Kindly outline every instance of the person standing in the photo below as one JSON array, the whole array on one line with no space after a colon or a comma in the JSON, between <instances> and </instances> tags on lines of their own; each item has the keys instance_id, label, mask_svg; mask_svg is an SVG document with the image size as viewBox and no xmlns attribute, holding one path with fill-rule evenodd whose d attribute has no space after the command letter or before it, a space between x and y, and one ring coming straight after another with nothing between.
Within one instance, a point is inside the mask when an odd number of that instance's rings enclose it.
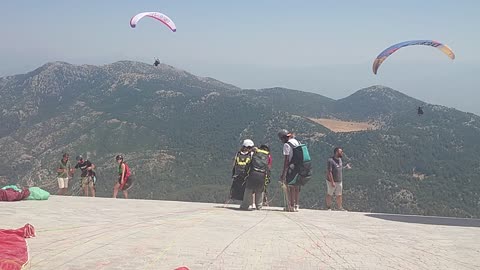
<instances>
[{"instance_id":1,"label":"person standing","mask_svg":"<svg viewBox=\"0 0 480 270\"><path fill-rule=\"evenodd\" d=\"M265 187L266 178L270 168L269 162L270 160L270 154L266 145L262 145L262 147L254 149L251 161L247 169L246 186L242 203L240 209L244 210L248 210L253 200L255 201L255 207L257 210L261 210L263 203L263 198ZM251 195L254 194L254 197Z\"/></svg>"},{"instance_id":2,"label":"person standing","mask_svg":"<svg viewBox=\"0 0 480 270\"><path fill-rule=\"evenodd\" d=\"M263 206L269 206L269 201L267 189L271 181L271 175L272 163L272 158L269 147L266 145L264 144L260 146L261 151L262 150L265 150L269 152L268 157L268 168L265 179L264 190L263 202Z\"/></svg>"},{"instance_id":3,"label":"person standing","mask_svg":"<svg viewBox=\"0 0 480 270\"><path fill-rule=\"evenodd\" d=\"M278 132L279 139L283 142L283 153L284 157L283 168L280 180L282 184L287 186L287 204L284 209L289 212L298 211L299 207L299 199L300 187L297 182L292 181L297 177L298 172L292 168L293 149L301 144L295 139L294 134L284 129L283 129Z\"/></svg>"},{"instance_id":4,"label":"person standing","mask_svg":"<svg viewBox=\"0 0 480 270\"><path fill-rule=\"evenodd\" d=\"M249 139L245 139L242 144L241 148L236 154L234 158L233 166L232 171L232 183L230 191L230 199L239 200L243 200L245 189L245 179L247 174L246 170L251 161L252 154L252 150L254 146L254 142Z\"/></svg>"},{"instance_id":5,"label":"person standing","mask_svg":"<svg viewBox=\"0 0 480 270\"><path fill-rule=\"evenodd\" d=\"M128 199L128 191L132 186L133 182L133 178L131 174L130 168L126 162L124 162L124 159L122 155L117 155L116 158L116 162L119 164L118 171L119 176L118 181L114 186L113 198L117 198L118 190L122 190L125 199Z\"/></svg>"},{"instance_id":6,"label":"person standing","mask_svg":"<svg viewBox=\"0 0 480 270\"><path fill-rule=\"evenodd\" d=\"M77 163L75 167L75 169L80 169L81 171L81 185L83 192L84 196L88 196L89 194L89 187L90 189L92 198L93 197L95 197L95 184L93 178L94 173L93 172L95 165L88 160L84 160L83 156L81 155L80 155L76 157Z\"/></svg>"},{"instance_id":7,"label":"person standing","mask_svg":"<svg viewBox=\"0 0 480 270\"><path fill-rule=\"evenodd\" d=\"M344 168L342 159L343 157L343 149L337 146L334 150L334 155L328 159L327 164L327 173L326 177L327 191L326 202L327 210L331 210L332 198L335 194L336 198L337 209L341 211L346 211L343 207L343 200L342 196L343 186L343 168ZM350 169L351 168L350 164L346 164L345 168Z\"/></svg>"},{"instance_id":8,"label":"person standing","mask_svg":"<svg viewBox=\"0 0 480 270\"><path fill-rule=\"evenodd\" d=\"M58 190L57 195L65 195L67 192L68 188L69 176L73 174L73 169L69 160L69 155L66 153L64 153L62 158L59 163L57 169L57 177L58 185L59 189Z\"/></svg>"}]
</instances>

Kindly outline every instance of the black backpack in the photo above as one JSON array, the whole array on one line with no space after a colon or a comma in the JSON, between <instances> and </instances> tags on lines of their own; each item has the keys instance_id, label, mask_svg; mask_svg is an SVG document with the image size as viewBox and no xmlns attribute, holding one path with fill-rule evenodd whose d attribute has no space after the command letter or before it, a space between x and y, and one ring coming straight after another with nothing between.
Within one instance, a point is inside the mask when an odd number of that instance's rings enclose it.
<instances>
[{"instance_id":1,"label":"black backpack","mask_svg":"<svg viewBox=\"0 0 480 270\"><path fill-rule=\"evenodd\" d=\"M295 147L292 143L288 142L293 151L293 155L290 164L294 164L294 170L301 176L299 180L301 185L306 184L310 179L312 175L312 167L311 160L307 146L307 145L301 143Z\"/></svg>"},{"instance_id":2,"label":"black backpack","mask_svg":"<svg viewBox=\"0 0 480 270\"><path fill-rule=\"evenodd\" d=\"M252 159L250 163L250 167L249 170L251 170L263 173L267 173L268 171L268 166L269 152L265 150L260 149L256 149L252 156Z\"/></svg>"},{"instance_id":3,"label":"black backpack","mask_svg":"<svg viewBox=\"0 0 480 270\"><path fill-rule=\"evenodd\" d=\"M235 163L234 167L233 176L244 176L246 173L247 166L250 164L251 160L251 153L243 154L240 152L239 151L235 157Z\"/></svg>"}]
</instances>

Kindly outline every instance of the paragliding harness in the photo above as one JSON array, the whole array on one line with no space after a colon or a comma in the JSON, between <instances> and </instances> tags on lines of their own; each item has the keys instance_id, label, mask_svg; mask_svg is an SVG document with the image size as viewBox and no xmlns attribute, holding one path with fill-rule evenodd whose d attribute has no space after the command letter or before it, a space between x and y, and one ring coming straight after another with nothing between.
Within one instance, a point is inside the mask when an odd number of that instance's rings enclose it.
<instances>
[{"instance_id":1,"label":"paragliding harness","mask_svg":"<svg viewBox=\"0 0 480 270\"><path fill-rule=\"evenodd\" d=\"M160 63L159 59L157 58L155 58L154 65L155 67L159 65Z\"/></svg>"},{"instance_id":2,"label":"paragliding harness","mask_svg":"<svg viewBox=\"0 0 480 270\"><path fill-rule=\"evenodd\" d=\"M250 152L246 152L244 155L242 152L238 152L235 158L235 163L232 174L233 173L232 177L236 178L236 177L244 175L246 175L247 164L248 165L249 165L251 161L251 156L252 156Z\"/></svg>"},{"instance_id":3,"label":"paragliding harness","mask_svg":"<svg viewBox=\"0 0 480 270\"><path fill-rule=\"evenodd\" d=\"M417 112L418 115L423 115L424 112L423 111L422 107L418 107Z\"/></svg>"},{"instance_id":4,"label":"paragliding harness","mask_svg":"<svg viewBox=\"0 0 480 270\"><path fill-rule=\"evenodd\" d=\"M250 180L249 177L254 174L261 175L262 175L262 186L265 188L267 184L267 180L269 183L269 169L268 165L269 155L270 155L269 151L261 149L256 149L252 156L252 158L247 170L247 179L250 181L255 181L254 179Z\"/></svg>"},{"instance_id":5,"label":"paragliding harness","mask_svg":"<svg viewBox=\"0 0 480 270\"><path fill-rule=\"evenodd\" d=\"M306 184L310 179L312 174L311 161L307 145L301 143L295 147L291 142L287 142L290 146L292 148L293 154L292 158L290 162L289 169L287 173L287 183L290 185L298 185L302 186Z\"/></svg>"},{"instance_id":6,"label":"paragliding harness","mask_svg":"<svg viewBox=\"0 0 480 270\"><path fill-rule=\"evenodd\" d=\"M264 173L266 174L268 170L268 161L269 151L264 150L260 149L256 149L256 150L252 156L252 159L249 167L248 168L248 173L252 171L252 170L258 172Z\"/></svg>"},{"instance_id":7,"label":"paragliding harness","mask_svg":"<svg viewBox=\"0 0 480 270\"><path fill-rule=\"evenodd\" d=\"M267 187L270 182L270 171L269 166L270 152L265 149L256 149L252 157L252 161L248 169L247 176L248 181L264 181L260 183L256 183L256 185L262 185L263 190L264 194L262 203L264 206L268 206ZM256 178L251 178L250 175L254 173L257 175L253 177L260 177L261 174L262 179Z\"/></svg>"},{"instance_id":8,"label":"paragliding harness","mask_svg":"<svg viewBox=\"0 0 480 270\"><path fill-rule=\"evenodd\" d=\"M230 198L236 200L243 200L245 189L246 184L247 168L251 161L251 154L252 153L248 152L244 154L242 152L238 152L235 157L235 164L232 171L232 178L233 180L230 191Z\"/></svg>"},{"instance_id":9,"label":"paragliding harness","mask_svg":"<svg viewBox=\"0 0 480 270\"><path fill-rule=\"evenodd\" d=\"M77 167L82 171L82 175L86 170L86 175L80 177L80 181L79 184L81 188L82 186L83 181L82 183L84 177L87 177L88 179L87 186L89 183L93 183L93 189L96 190L95 184L96 182L96 174L94 170L90 170L90 171L85 168L87 168L87 164L89 163L92 165L94 164L92 163L87 159L88 160L84 160L82 164L86 167L83 168L83 170L81 166ZM76 166L75 168L77 168ZM68 176L68 173L67 174Z\"/></svg>"}]
</instances>

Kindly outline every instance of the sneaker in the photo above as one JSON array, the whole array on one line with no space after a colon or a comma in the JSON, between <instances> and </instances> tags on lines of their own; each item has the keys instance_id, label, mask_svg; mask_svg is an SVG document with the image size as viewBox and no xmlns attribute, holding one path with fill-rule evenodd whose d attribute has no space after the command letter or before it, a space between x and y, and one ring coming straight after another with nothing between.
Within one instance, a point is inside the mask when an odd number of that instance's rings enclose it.
<instances>
[{"instance_id":1,"label":"sneaker","mask_svg":"<svg viewBox=\"0 0 480 270\"><path fill-rule=\"evenodd\" d=\"M336 211L340 211L349 212L347 210L343 208L340 208Z\"/></svg>"},{"instance_id":2,"label":"sneaker","mask_svg":"<svg viewBox=\"0 0 480 270\"><path fill-rule=\"evenodd\" d=\"M327 211L332 211L332 209L331 208L327 208Z\"/></svg>"},{"instance_id":3,"label":"sneaker","mask_svg":"<svg viewBox=\"0 0 480 270\"><path fill-rule=\"evenodd\" d=\"M297 212L299 211L299 205L295 205L294 207L294 211Z\"/></svg>"}]
</instances>

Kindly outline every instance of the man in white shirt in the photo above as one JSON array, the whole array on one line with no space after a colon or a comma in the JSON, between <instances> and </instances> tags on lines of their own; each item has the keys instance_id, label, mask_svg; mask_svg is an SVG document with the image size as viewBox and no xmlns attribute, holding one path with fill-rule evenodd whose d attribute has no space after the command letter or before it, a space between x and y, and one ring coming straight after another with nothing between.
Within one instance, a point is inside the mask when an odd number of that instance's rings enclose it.
<instances>
[{"instance_id":1,"label":"man in white shirt","mask_svg":"<svg viewBox=\"0 0 480 270\"><path fill-rule=\"evenodd\" d=\"M298 146L301 144L294 138L294 134L283 129L278 132L279 139L283 142L283 146L284 164L282 172L281 179L282 184L287 185L287 205L284 210L291 212L298 211L299 205L299 200L300 186L295 183L292 183L292 180L294 180L298 172L293 168L293 164L291 163L293 156L293 148Z\"/></svg>"}]
</instances>

